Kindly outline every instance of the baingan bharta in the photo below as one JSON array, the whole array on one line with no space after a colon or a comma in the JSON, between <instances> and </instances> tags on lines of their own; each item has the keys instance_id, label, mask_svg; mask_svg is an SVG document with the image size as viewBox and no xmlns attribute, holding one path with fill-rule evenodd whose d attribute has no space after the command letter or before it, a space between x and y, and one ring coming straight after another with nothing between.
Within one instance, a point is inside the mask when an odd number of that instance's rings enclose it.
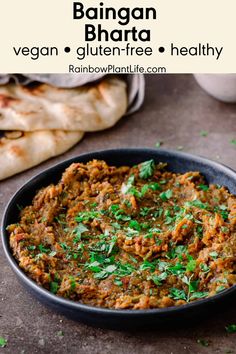
<instances>
[{"instance_id":1,"label":"baingan bharta","mask_svg":"<svg viewBox=\"0 0 236 354\"><path fill-rule=\"evenodd\" d=\"M118 167L110 166L104 161L93 160L85 164L76 162L67 168L58 184L42 188L33 199L32 204L22 209L18 223L8 226L11 249L21 268L38 284L59 296L85 304L99 307L134 310L177 306L212 296L236 284L236 265L235 261L236 241L236 199L225 187L217 185L208 185L201 174L195 171L179 174L168 171L165 164L150 160L133 167L124 166Z\"/></svg>"}]
</instances>

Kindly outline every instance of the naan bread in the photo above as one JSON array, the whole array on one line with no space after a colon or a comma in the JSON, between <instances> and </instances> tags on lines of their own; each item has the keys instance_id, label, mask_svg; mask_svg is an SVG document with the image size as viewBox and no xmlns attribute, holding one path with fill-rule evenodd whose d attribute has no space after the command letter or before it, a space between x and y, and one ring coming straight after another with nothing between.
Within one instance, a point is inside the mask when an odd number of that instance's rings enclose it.
<instances>
[{"instance_id":1,"label":"naan bread","mask_svg":"<svg viewBox=\"0 0 236 354\"><path fill-rule=\"evenodd\" d=\"M4 86L0 86L0 130L20 130L24 131L49 130L65 130L96 131L105 129L114 125L126 112L128 103L127 98L126 86L125 82L115 77L108 77L102 81L92 85L87 85L80 87L67 89L54 87L47 84L40 84L36 86L22 86L14 84L8 84Z\"/></svg>"},{"instance_id":2,"label":"naan bread","mask_svg":"<svg viewBox=\"0 0 236 354\"><path fill-rule=\"evenodd\" d=\"M77 143L83 137L83 133L79 131L75 132L63 131L45 131L29 132L12 131L10 132L0 132L1 137L0 138L0 180L4 179L38 164L48 159L64 152Z\"/></svg>"}]
</instances>

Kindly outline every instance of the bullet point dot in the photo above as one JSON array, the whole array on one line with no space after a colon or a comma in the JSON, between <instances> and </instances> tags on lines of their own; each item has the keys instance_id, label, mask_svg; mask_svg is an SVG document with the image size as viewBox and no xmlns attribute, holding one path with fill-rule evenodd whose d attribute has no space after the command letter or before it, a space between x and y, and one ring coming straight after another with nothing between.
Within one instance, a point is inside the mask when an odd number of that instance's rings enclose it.
<instances>
[{"instance_id":1,"label":"bullet point dot","mask_svg":"<svg viewBox=\"0 0 236 354\"><path fill-rule=\"evenodd\" d=\"M159 47L159 51L160 53L164 53L165 49L164 47Z\"/></svg>"},{"instance_id":2,"label":"bullet point dot","mask_svg":"<svg viewBox=\"0 0 236 354\"><path fill-rule=\"evenodd\" d=\"M70 47L65 47L64 50L67 54L68 53L71 51Z\"/></svg>"}]
</instances>

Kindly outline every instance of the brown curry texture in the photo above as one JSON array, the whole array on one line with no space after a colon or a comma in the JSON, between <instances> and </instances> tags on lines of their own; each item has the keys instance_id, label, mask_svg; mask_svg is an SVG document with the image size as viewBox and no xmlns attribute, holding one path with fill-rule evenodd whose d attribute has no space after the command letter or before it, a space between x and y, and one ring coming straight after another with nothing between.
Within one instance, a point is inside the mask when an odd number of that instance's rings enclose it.
<instances>
[{"instance_id":1,"label":"brown curry texture","mask_svg":"<svg viewBox=\"0 0 236 354\"><path fill-rule=\"evenodd\" d=\"M12 251L20 266L31 279L56 295L89 305L117 309L140 309L161 308L180 305L212 296L228 288L236 283L236 197L230 194L226 188L218 185L207 185L202 175L197 171L177 174L168 171L163 163L156 164L153 160L146 161L136 166L130 167L125 166L119 167L110 166L104 161L93 160L86 164L74 162L64 173L58 184L41 189L34 198L31 205L21 210L19 223L8 226Z\"/></svg>"}]
</instances>

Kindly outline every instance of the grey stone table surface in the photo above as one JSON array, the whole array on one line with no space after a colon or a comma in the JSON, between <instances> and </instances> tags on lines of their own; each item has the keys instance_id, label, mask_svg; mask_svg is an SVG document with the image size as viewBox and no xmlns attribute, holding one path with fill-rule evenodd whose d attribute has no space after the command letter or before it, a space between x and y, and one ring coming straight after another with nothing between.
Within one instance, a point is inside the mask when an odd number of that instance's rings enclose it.
<instances>
[{"instance_id":1,"label":"grey stone table surface","mask_svg":"<svg viewBox=\"0 0 236 354\"><path fill-rule=\"evenodd\" d=\"M8 340L6 347L0 349L0 353L22 354L45 353L93 354L100 353L132 354L139 353L151 354L203 353L236 353L236 334L228 334L225 329L226 324L236 323L236 306L226 309L223 313L219 313L195 326L191 326L191 320L184 328L168 329L155 329L145 332L121 332L91 328L83 324L72 321L46 308L26 292L18 282L6 260L0 244L0 336ZM42 170L60 161L85 152L101 149L132 146L133 147L154 147L157 141L162 142L161 148L167 148L176 149L181 147L185 151L201 155L216 160L236 169L236 146L230 141L236 138L236 105L230 105L218 102L203 92L196 83L191 75L146 76L146 96L145 103L140 111L119 121L117 125L111 129L102 132L86 134L82 142L65 154L59 157L46 162L35 168L0 183L0 217L10 197L28 179ZM208 346L201 345L198 340L203 340L207 341ZM205 130L208 134L201 134Z\"/></svg>"}]
</instances>

